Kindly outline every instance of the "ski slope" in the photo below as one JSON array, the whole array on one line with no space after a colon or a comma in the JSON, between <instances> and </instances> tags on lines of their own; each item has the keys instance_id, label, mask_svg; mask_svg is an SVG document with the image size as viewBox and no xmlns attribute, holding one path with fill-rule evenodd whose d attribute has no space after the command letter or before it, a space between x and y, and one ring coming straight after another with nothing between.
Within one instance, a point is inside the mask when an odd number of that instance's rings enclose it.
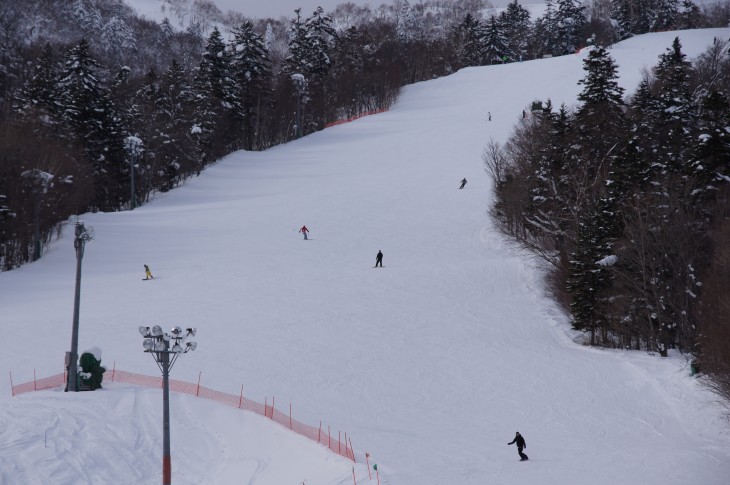
<instances>
[{"instance_id":1,"label":"ski slope","mask_svg":"<svg viewBox=\"0 0 730 485\"><path fill-rule=\"evenodd\" d=\"M205 171L201 176L131 212L85 214L80 219L95 232L83 258L79 350L97 345L103 352L102 365L158 377L160 371L142 348L138 325L197 326L198 349L179 358L171 378L192 382L235 395L243 384L245 396L260 401L274 396L283 409L292 402L295 419L316 426L320 420L349 435L359 457L369 451L371 465L377 462L381 483L389 485L476 484L725 485L730 479L730 429L715 398L690 377L685 359L677 354L664 359L642 353L587 348L575 343L567 318L545 293L540 271L497 232L486 214L493 196L480 156L489 139L504 142L530 102L537 99L575 105L585 54L499 66L465 69L449 77L408 86L391 111L340 125L264 152L236 152ZM68 394L56 389L11 397L10 380L0 380L0 484L152 484L161 481L162 391L110 383L99 392ZM353 463L265 419L195 397L171 395L173 484L342 485L353 483ZM15 384L60 372L71 340L75 267L72 229L69 225L40 261L0 275L0 371L12 371ZM621 85L632 93L644 67L652 67L677 34L691 58L705 50L715 36L728 39L730 28L639 36L616 46L611 51L621 70ZM530 462L519 463L515 446L506 446L517 430L525 436ZM357 484L371 483L365 464L354 465ZM143 264L149 264L156 280L143 282ZM384 268L372 269L378 249L384 253ZM296 232L304 223L311 231L307 242ZM463 176L469 184L457 190Z\"/></svg>"}]
</instances>

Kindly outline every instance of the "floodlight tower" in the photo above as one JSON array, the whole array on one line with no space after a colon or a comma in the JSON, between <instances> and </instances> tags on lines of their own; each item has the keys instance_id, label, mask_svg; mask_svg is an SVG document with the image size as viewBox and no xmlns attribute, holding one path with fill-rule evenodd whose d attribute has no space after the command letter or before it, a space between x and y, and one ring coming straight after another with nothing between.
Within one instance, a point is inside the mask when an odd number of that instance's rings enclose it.
<instances>
[{"instance_id":1,"label":"floodlight tower","mask_svg":"<svg viewBox=\"0 0 730 485\"><path fill-rule=\"evenodd\" d=\"M72 336L71 349L68 355L68 374L66 391L77 392L78 388L77 378L78 378L77 364L78 358L78 344L79 322L81 273L82 261L86 242L93 239L93 230L89 230L85 227L83 222L77 222L75 226L75 233L74 246L77 260L74 304L72 330Z\"/></svg>"},{"instance_id":2,"label":"floodlight tower","mask_svg":"<svg viewBox=\"0 0 730 485\"><path fill-rule=\"evenodd\" d=\"M188 342L186 338L195 336L196 328L188 328L183 332L182 328L178 326L173 327L169 333L164 332L158 324L152 327L140 326L139 331L143 338L144 351L151 354L161 371L163 380L163 485L171 485L170 425L169 414L169 372L180 354L196 350L197 342Z\"/></svg>"}]
</instances>

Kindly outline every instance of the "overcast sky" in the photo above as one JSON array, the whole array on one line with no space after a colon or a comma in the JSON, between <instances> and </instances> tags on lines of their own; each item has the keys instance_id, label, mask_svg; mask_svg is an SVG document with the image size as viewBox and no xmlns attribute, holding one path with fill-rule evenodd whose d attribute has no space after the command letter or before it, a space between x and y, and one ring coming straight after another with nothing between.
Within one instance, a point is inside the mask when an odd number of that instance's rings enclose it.
<instances>
[{"instance_id":1,"label":"overcast sky","mask_svg":"<svg viewBox=\"0 0 730 485\"><path fill-rule=\"evenodd\" d=\"M346 3L347 0L213 0L223 11L231 10L239 12L247 16L255 18L264 18L269 17L276 18L283 16L288 18L292 16L295 9L301 7L303 15L307 16L313 12L318 6L322 6L325 11L330 11L340 4ZM391 3L392 0L376 0L372 1L364 0L351 0L354 4L376 7L384 3ZM511 0L490 0L494 6L505 6ZM541 4L545 2L541 0L528 0L519 2L523 5L532 4ZM419 0L410 0L412 4L419 3Z\"/></svg>"}]
</instances>

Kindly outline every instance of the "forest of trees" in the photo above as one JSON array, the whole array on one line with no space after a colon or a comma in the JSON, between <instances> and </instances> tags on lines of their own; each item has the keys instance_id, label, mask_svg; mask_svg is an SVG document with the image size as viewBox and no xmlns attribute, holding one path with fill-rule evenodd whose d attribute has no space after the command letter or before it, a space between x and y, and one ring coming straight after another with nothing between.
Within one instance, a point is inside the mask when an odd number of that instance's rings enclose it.
<instances>
[{"instance_id":1,"label":"forest of trees","mask_svg":"<svg viewBox=\"0 0 730 485\"><path fill-rule=\"evenodd\" d=\"M173 18L158 23L138 17L120 0L29 0L0 3L0 270L5 271L37 259L72 215L93 211L129 210L201 173L210 164L236 149L262 150L324 128L326 124L392 105L402 85L446 75L463 68L570 54L590 43L596 46L588 58L579 107L573 111L541 101L504 147L490 145L485 158L493 174L499 202L494 211L506 230L551 265L556 296L571 310L575 328L588 332L591 344L664 351L671 347L700 356L705 370L727 358L727 303L721 293L728 281L727 162L728 91L730 75L723 41L693 65L684 58L679 44L673 45L627 104L615 81L615 67L604 46L633 35L654 31L729 25L730 7L727 1L697 5L688 0L547 0L544 15L535 19L515 0L497 13L485 0L398 0L373 9L345 2L330 13L294 11L291 19L253 19L231 12L224 14L208 2L183 0L162 1Z\"/></svg>"},{"instance_id":2,"label":"forest of trees","mask_svg":"<svg viewBox=\"0 0 730 485\"><path fill-rule=\"evenodd\" d=\"M586 333L588 344L629 349L640 349L665 355L673 348L695 358L694 367L724 380L724 396L730 397L726 376L730 375L730 314L726 297L730 281L727 252L730 245L730 48L729 40L719 40L693 64L687 59L677 38L627 101L617 82L617 67L605 46L595 46L584 61L585 78L577 81L583 88L575 108L552 106L549 100L533 103L531 116L523 120L505 146L492 142L485 151L484 161L496 187L497 201L492 211L504 231L548 265L553 293L571 315L573 327Z\"/></svg>"}]
</instances>

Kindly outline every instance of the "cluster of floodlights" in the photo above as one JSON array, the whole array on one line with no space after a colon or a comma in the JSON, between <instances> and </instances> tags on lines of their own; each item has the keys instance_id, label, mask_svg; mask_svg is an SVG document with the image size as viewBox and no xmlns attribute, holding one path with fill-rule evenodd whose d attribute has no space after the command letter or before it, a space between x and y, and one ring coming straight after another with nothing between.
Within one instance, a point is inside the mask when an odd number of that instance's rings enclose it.
<instances>
[{"instance_id":1,"label":"cluster of floodlights","mask_svg":"<svg viewBox=\"0 0 730 485\"><path fill-rule=\"evenodd\" d=\"M169 332L165 332L158 324L151 327L139 326L139 333L144 337L143 346L146 352L167 352L176 354L185 353L196 350L197 342L187 342L188 337L194 337L196 333L196 328L188 328L184 330L178 326L173 327Z\"/></svg>"}]
</instances>

